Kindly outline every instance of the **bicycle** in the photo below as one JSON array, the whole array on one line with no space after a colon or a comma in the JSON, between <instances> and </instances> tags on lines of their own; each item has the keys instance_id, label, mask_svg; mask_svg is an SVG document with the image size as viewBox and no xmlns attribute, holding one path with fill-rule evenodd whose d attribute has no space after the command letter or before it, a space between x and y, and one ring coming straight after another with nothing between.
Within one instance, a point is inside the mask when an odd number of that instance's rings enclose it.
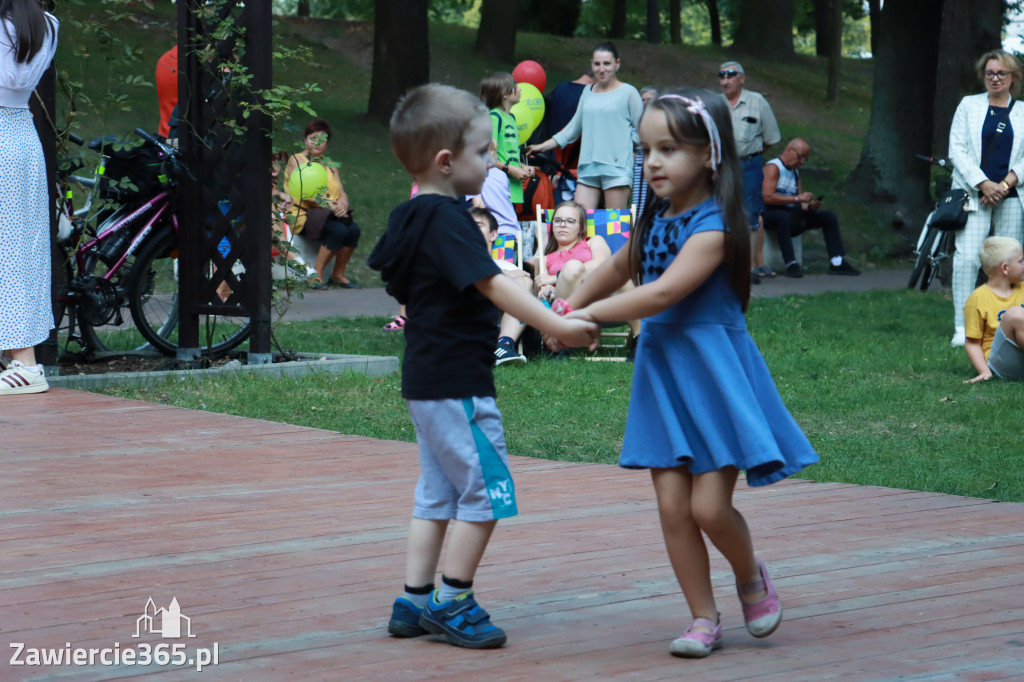
<instances>
[{"instance_id":1,"label":"bicycle","mask_svg":"<svg viewBox=\"0 0 1024 682\"><path fill-rule=\"evenodd\" d=\"M937 275L943 286L949 286L952 280L952 257L955 250L955 233L950 230L940 230L931 226L933 212L929 213L915 247L916 261L908 282L908 288L912 289L920 283L920 291L926 291ZM916 157L941 168L951 175L952 167L949 161L918 154ZM940 187L937 194L942 195L945 191Z\"/></svg>"},{"instance_id":2,"label":"bicycle","mask_svg":"<svg viewBox=\"0 0 1024 682\"><path fill-rule=\"evenodd\" d=\"M110 149L110 138L94 139L88 146L104 155L94 175L88 204L101 197L106 205L98 211L99 220L82 219L78 211L71 210L71 232L61 251L66 286L58 286L57 304L70 311L67 343L77 342L87 354L107 350L137 350L151 347L170 357L177 352L178 302L177 262L178 248L178 223L174 208L176 181L181 172L188 172L180 161L178 151L140 128L134 132L144 140L143 146L127 149ZM204 315L200 317L200 352L214 357L232 350L247 339L251 328L247 317ZM64 313L54 314L58 325ZM117 180L116 173L129 180ZM123 309L128 308L129 324Z\"/></svg>"}]
</instances>

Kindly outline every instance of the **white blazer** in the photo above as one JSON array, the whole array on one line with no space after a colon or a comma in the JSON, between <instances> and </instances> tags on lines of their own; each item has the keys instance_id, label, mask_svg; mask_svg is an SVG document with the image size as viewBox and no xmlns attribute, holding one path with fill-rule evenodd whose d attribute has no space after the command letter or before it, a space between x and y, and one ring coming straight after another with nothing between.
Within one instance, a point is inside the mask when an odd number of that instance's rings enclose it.
<instances>
[{"instance_id":1,"label":"white blazer","mask_svg":"<svg viewBox=\"0 0 1024 682\"><path fill-rule=\"evenodd\" d=\"M969 211L977 211L979 206L979 191L976 186L988 178L980 168L981 157L983 152L982 129L988 110L988 92L964 97L956 109L951 127L949 143L949 156L954 166L953 187L969 190ZM1024 100L1011 110L1009 120L1014 135L1011 150L1009 167L1017 176L1019 185L1024 183ZM1018 199L1024 207L1024 187L1018 187Z\"/></svg>"}]
</instances>

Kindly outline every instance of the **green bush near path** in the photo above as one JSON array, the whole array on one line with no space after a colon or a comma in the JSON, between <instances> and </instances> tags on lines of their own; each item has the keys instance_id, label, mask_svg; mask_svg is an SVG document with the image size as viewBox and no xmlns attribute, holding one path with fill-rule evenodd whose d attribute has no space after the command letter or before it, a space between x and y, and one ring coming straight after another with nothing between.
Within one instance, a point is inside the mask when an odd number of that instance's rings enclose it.
<instances>
[{"instance_id":1,"label":"green bush near path","mask_svg":"<svg viewBox=\"0 0 1024 682\"><path fill-rule=\"evenodd\" d=\"M751 332L763 352L785 402L818 451L822 462L800 474L809 479L930 491L1024 503L1024 468L1020 466L1024 384L994 380L971 386L961 383L973 375L962 349L949 348L951 302L944 292L889 291L864 293L841 293L752 300L748 317ZM578 356L569 361L534 360L524 367L497 367L495 374L510 454L570 461L616 463L625 423L632 369L628 363L589 362ZM277 421L376 438L412 441L416 438L400 395L399 374L375 379L353 374L341 377L313 376L298 380L257 378L245 375L195 384L168 383L150 388L112 388L103 392L165 404ZM311 352L402 355L404 337L379 331L388 318L335 319L281 324L275 333L285 347Z\"/></svg>"}]
</instances>

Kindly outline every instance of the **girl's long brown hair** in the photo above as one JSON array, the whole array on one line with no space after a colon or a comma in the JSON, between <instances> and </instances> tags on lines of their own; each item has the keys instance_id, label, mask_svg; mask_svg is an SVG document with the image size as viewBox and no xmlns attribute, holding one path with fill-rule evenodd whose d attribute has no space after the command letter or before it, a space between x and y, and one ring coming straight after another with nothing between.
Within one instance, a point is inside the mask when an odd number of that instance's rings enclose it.
<instances>
[{"instance_id":1,"label":"girl's long brown hair","mask_svg":"<svg viewBox=\"0 0 1024 682\"><path fill-rule=\"evenodd\" d=\"M708 170L709 189L721 208L725 232L725 266L728 271L729 284L741 302L742 309L746 311L750 296L750 229L742 198L742 169L737 155L730 113L721 94L704 89L685 89L668 93L702 101L716 126L721 140L721 160L714 178ZM702 118L687 111L686 104L677 99L660 97L651 101L644 115L655 109L665 112L672 137L680 144L710 145L710 137ZM664 203L649 200L637 224L631 232L629 243L630 268L631 278L636 285L642 284L642 262L646 236L655 215Z\"/></svg>"}]
</instances>

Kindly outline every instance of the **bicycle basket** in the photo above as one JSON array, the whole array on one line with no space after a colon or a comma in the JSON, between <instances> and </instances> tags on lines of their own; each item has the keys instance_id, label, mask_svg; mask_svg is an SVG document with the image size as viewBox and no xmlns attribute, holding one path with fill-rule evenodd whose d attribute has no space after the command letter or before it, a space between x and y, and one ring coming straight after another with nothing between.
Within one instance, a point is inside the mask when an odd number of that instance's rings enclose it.
<instances>
[{"instance_id":1,"label":"bicycle basket","mask_svg":"<svg viewBox=\"0 0 1024 682\"><path fill-rule=\"evenodd\" d=\"M158 148L147 142L137 147L125 149L115 149L108 147L104 149L107 158L105 166L101 167L100 196L106 199L123 202L151 196L170 183L166 157Z\"/></svg>"}]
</instances>

